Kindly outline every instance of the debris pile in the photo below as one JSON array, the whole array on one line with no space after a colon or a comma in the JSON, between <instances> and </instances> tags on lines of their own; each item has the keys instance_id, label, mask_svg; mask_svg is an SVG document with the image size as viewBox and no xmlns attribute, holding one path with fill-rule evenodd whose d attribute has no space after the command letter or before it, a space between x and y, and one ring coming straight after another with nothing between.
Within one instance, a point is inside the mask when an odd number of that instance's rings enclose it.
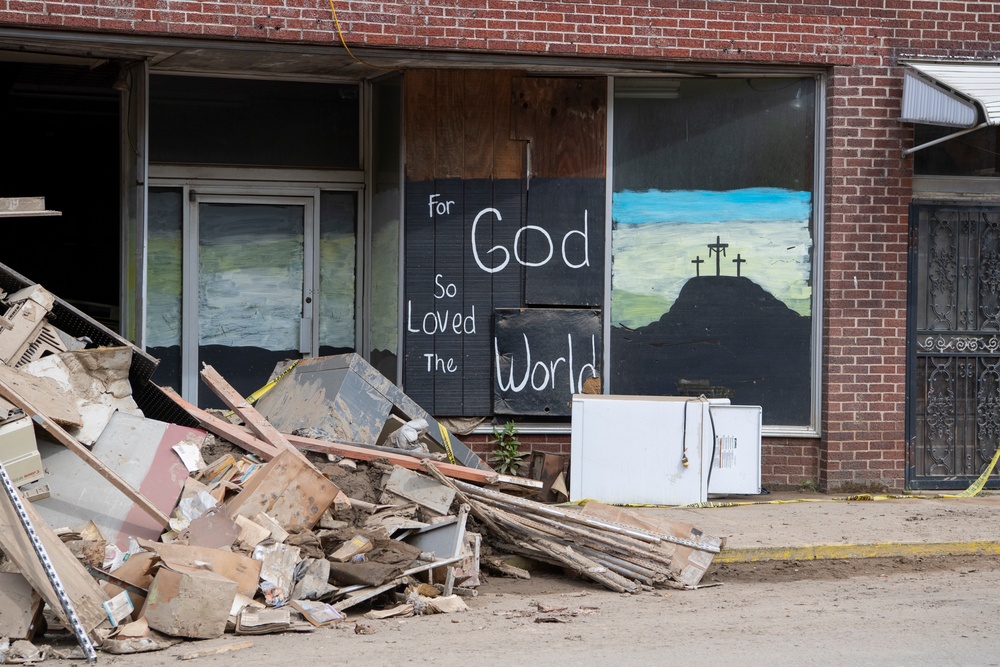
<instances>
[{"instance_id":1,"label":"debris pile","mask_svg":"<svg viewBox=\"0 0 1000 667\"><path fill-rule=\"evenodd\" d=\"M355 354L279 364L265 398L244 399L209 365L200 377L229 410L203 410L137 374L144 393L152 390L188 418L183 424L146 417L132 395L142 352L89 321L96 338L74 336L57 327L50 314L58 300L38 286L6 296L0 332L0 557L0 660L43 661L50 647L30 643L47 622L74 632L84 656L157 650L184 640L283 632L307 632L344 623L350 609L357 634L373 631L357 620L461 612L483 582L480 565L503 570L497 551L555 564L616 591L634 592L651 587L695 588L722 543L685 524L650 522L633 513L592 502L583 507L557 507L521 497L541 491L541 481L499 475ZM300 383L295 372L310 366Z\"/></svg>"}]
</instances>

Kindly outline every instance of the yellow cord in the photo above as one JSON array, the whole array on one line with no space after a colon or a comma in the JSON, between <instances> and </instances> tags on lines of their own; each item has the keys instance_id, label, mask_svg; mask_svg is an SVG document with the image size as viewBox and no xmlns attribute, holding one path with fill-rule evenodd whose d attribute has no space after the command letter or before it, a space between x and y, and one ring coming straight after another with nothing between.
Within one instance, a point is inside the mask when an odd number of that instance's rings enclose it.
<instances>
[{"instance_id":1,"label":"yellow cord","mask_svg":"<svg viewBox=\"0 0 1000 667\"><path fill-rule=\"evenodd\" d=\"M388 68L379 66L363 61L354 55L348 46L343 35L333 0L329 0L335 24L336 31L342 45L351 58L364 65L377 69L387 71L391 71L395 68Z\"/></svg>"}]
</instances>

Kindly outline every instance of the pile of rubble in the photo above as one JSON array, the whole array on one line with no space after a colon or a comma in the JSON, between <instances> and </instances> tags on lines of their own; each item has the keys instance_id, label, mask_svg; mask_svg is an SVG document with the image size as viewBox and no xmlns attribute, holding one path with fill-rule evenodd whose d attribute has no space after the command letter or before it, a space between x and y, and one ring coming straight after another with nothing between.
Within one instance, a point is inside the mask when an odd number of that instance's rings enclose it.
<instances>
[{"instance_id":1,"label":"pile of rubble","mask_svg":"<svg viewBox=\"0 0 1000 667\"><path fill-rule=\"evenodd\" d=\"M618 592L634 592L653 587L694 588L723 545L689 525L650 521L628 511L591 502L579 509L534 501L542 482L498 474L355 354L278 364L264 397L243 398L210 365L202 368L201 379L229 410L202 410L136 372L145 354L33 284L6 296L0 323L0 585L0 663L44 660L47 648L39 643L47 620L74 633L84 657L93 661L97 652L126 653L160 649L184 640L318 629L360 618L461 612L483 582L480 567L512 576L529 576L496 556L504 552L555 564ZM146 416L133 395L137 382L146 401L151 394L170 404L183 419L168 422ZM299 382L295 371L312 365ZM78 335L81 321L90 335ZM359 409L361 395L371 405Z\"/></svg>"}]
</instances>

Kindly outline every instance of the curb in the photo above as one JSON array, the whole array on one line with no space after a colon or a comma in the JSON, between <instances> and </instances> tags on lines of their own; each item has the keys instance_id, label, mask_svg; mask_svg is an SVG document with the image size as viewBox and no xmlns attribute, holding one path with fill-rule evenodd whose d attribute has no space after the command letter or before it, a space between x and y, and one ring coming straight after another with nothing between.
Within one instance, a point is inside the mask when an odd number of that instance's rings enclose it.
<instances>
[{"instance_id":1,"label":"curb","mask_svg":"<svg viewBox=\"0 0 1000 667\"><path fill-rule=\"evenodd\" d=\"M713 563L747 563L773 561L798 561L840 559L882 558L903 557L934 557L968 555L1000 555L1000 541L972 541L968 542L847 544L805 546L799 547L770 547L725 549L713 559Z\"/></svg>"}]
</instances>

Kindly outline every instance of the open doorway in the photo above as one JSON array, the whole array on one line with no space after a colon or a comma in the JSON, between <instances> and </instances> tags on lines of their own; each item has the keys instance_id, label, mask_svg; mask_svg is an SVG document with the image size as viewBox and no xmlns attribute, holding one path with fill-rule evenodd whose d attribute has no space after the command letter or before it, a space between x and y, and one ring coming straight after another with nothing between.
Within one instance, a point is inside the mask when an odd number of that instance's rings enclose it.
<instances>
[{"instance_id":1,"label":"open doorway","mask_svg":"<svg viewBox=\"0 0 1000 667\"><path fill-rule=\"evenodd\" d=\"M61 216L7 219L3 221L0 261L118 332L120 328L120 174L119 155L120 92L115 86L120 72L118 63L110 61L42 62L4 61L0 55L0 117L4 122L4 155L0 168L0 197L45 197L46 208L63 212Z\"/></svg>"}]
</instances>

